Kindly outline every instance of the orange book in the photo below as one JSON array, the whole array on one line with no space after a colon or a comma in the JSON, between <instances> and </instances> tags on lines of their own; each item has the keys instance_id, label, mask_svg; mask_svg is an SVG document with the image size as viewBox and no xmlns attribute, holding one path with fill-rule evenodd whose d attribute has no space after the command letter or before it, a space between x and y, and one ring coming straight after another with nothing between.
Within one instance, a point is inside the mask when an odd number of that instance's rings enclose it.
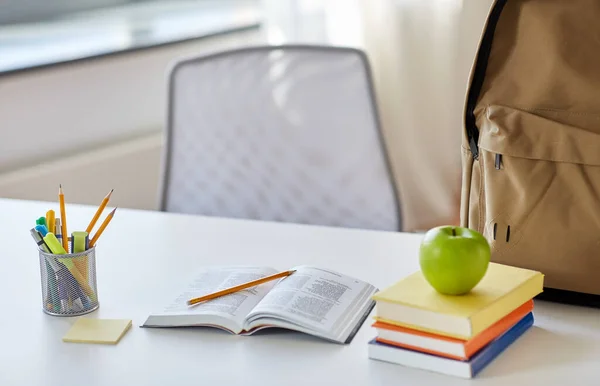
<instances>
[{"instance_id":1,"label":"orange book","mask_svg":"<svg viewBox=\"0 0 600 386\"><path fill-rule=\"evenodd\" d=\"M509 314L479 334L468 340L466 340L443 336L390 324L378 321L372 325L377 329L378 333L376 340L383 343L417 351L459 360L467 360L493 340L509 329L517 323L533 310L534 306L533 300L529 300Z\"/></svg>"}]
</instances>

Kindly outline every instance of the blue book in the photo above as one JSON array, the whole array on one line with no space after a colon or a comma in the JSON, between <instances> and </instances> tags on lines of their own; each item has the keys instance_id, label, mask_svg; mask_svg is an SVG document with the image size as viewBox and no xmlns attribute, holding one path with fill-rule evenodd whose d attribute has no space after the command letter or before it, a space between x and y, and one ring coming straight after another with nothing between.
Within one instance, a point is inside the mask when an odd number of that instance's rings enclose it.
<instances>
[{"instance_id":1,"label":"blue book","mask_svg":"<svg viewBox=\"0 0 600 386\"><path fill-rule=\"evenodd\" d=\"M511 328L491 342L468 360L456 360L394 346L379 342L374 339L369 342L368 349L369 358L373 359L431 371L466 378L473 378L525 332L533 325L534 321L533 313L530 312Z\"/></svg>"}]
</instances>

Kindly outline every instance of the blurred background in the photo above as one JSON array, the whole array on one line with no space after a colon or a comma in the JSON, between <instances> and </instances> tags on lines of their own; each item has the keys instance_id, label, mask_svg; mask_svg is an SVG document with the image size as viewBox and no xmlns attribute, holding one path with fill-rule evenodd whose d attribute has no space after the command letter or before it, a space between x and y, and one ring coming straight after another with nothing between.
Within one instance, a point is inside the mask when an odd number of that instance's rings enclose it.
<instances>
[{"instance_id":1,"label":"blurred background","mask_svg":"<svg viewBox=\"0 0 600 386\"><path fill-rule=\"evenodd\" d=\"M460 149L463 104L469 73L491 0L79 0L0 0L0 197L55 201L59 182L68 187L69 202L97 205L110 188L116 189L112 201L123 207L154 210L158 207L158 191L167 95L167 73L174 62L181 58L249 45L303 43L357 47L365 51L371 64L384 134L401 200L404 230L414 231L441 224L458 222L460 186Z\"/></svg>"}]
</instances>

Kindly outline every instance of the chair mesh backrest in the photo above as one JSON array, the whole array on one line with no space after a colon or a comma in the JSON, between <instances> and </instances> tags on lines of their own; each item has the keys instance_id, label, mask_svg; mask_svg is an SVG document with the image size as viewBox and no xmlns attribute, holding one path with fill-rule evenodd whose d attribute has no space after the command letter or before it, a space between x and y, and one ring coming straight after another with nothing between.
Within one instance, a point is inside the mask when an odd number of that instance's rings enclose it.
<instances>
[{"instance_id":1,"label":"chair mesh backrest","mask_svg":"<svg viewBox=\"0 0 600 386\"><path fill-rule=\"evenodd\" d=\"M160 210L201 215L383 230L400 230L400 219L397 198L380 135L366 59L360 51L342 48L284 46L242 49L179 62L171 72L166 152Z\"/></svg>"}]
</instances>

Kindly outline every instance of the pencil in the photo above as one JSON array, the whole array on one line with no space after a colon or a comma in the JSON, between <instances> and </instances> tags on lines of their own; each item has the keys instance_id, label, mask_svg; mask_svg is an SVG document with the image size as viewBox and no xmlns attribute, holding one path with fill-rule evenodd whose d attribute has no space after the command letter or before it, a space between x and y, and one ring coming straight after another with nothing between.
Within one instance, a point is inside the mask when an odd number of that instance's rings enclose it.
<instances>
[{"instance_id":1,"label":"pencil","mask_svg":"<svg viewBox=\"0 0 600 386\"><path fill-rule=\"evenodd\" d=\"M103 211L107 205L109 201L114 189L111 189L109 193L105 196L93 217L86 230L86 231L90 235L92 230Z\"/></svg>"},{"instance_id":2,"label":"pencil","mask_svg":"<svg viewBox=\"0 0 600 386\"><path fill-rule=\"evenodd\" d=\"M59 184L59 199L61 218L61 226L62 240L63 248L69 253L68 244L67 221L66 215L64 195L62 188L62 185Z\"/></svg>"},{"instance_id":3,"label":"pencil","mask_svg":"<svg viewBox=\"0 0 600 386\"><path fill-rule=\"evenodd\" d=\"M98 230L89 243L89 248L92 248L95 244L100 236L107 226L112 219L117 208L114 209L114 210L109 213L109 214L103 222Z\"/></svg>"},{"instance_id":4,"label":"pencil","mask_svg":"<svg viewBox=\"0 0 600 386\"><path fill-rule=\"evenodd\" d=\"M284 271L276 274L252 281L235 286L206 295L199 297L191 299L186 303L189 305L193 305L202 302L210 300L233 293L237 292L241 290L256 286L264 283L270 281L281 278L286 277L294 273L296 270L290 270L288 271Z\"/></svg>"}]
</instances>

